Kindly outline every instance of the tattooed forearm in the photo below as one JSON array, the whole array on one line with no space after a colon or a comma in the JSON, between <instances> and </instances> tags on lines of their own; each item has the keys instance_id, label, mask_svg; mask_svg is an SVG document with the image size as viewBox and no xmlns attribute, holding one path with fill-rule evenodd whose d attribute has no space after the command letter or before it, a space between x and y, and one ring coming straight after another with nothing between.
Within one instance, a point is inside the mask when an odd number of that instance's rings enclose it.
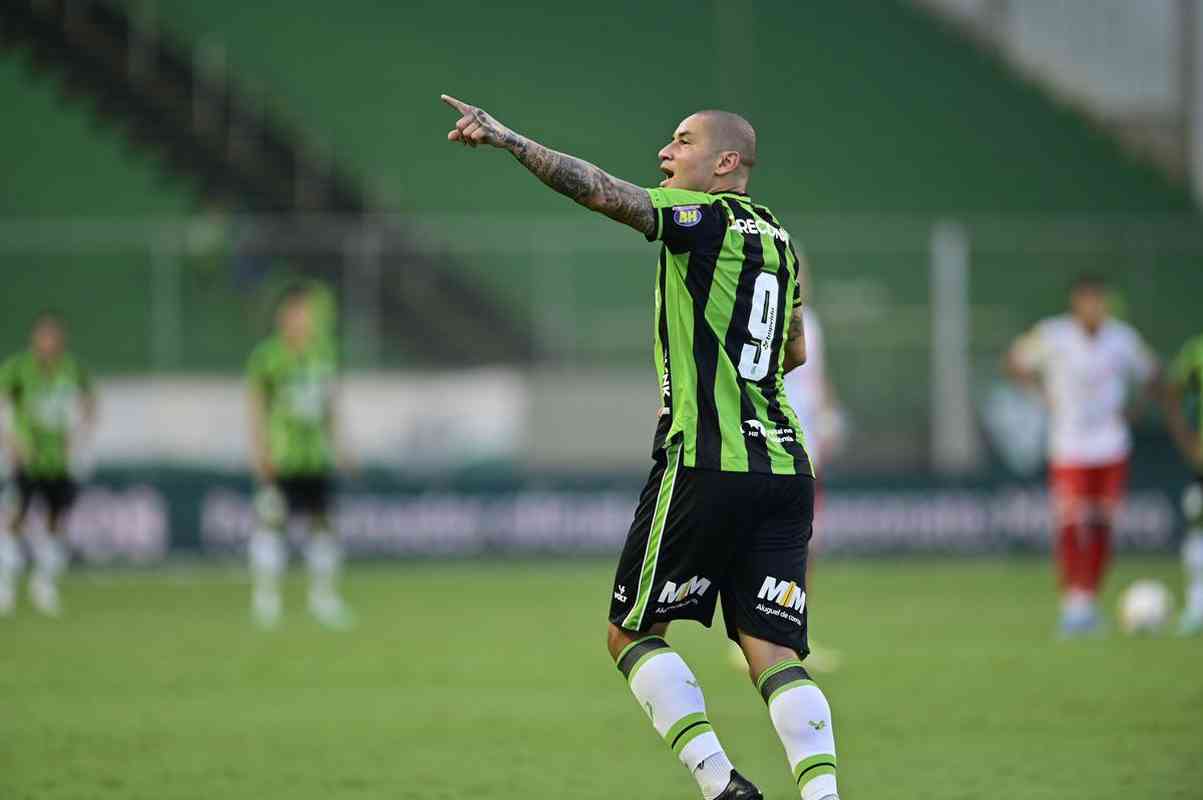
<instances>
[{"instance_id":1,"label":"tattooed forearm","mask_svg":"<svg viewBox=\"0 0 1203 800\"><path fill-rule=\"evenodd\" d=\"M800 305L792 312L788 328L787 341L791 342L803 336L803 313Z\"/></svg>"},{"instance_id":2,"label":"tattooed forearm","mask_svg":"<svg viewBox=\"0 0 1203 800\"><path fill-rule=\"evenodd\" d=\"M550 149L525 137L509 132L503 143L524 166L549 187L569 197L578 203L649 235L653 234L656 228L655 211L646 190L612 176L589 162Z\"/></svg>"},{"instance_id":3,"label":"tattooed forearm","mask_svg":"<svg viewBox=\"0 0 1203 800\"><path fill-rule=\"evenodd\" d=\"M792 311L786 336L784 366L784 371L788 372L806 362L806 347L804 331L802 306L798 306Z\"/></svg>"},{"instance_id":4,"label":"tattooed forearm","mask_svg":"<svg viewBox=\"0 0 1203 800\"><path fill-rule=\"evenodd\" d=\"M615 178L599 168L585 161L550 149L513 131L479 107L470 105L445 94L441 99L462 114L447 139L472 147L484 144L508 150L529 170L548 186L590 209L603 213L650 236L656 231L656 213L647 192L634 184Z\"/></svg>"}]
</instances>

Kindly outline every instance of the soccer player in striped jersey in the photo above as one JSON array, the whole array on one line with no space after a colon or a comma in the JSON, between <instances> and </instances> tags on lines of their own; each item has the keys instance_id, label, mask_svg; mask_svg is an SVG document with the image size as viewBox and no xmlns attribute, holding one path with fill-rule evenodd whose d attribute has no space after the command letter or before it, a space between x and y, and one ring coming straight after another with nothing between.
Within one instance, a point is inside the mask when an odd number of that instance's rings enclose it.
<instances>
[{"instance_id":1,"label":"soccer player in striped jersey","mask_svg":"<svg viewBox=\"0 0 1203 800\"><path fill-rule=\"evenodd\" d=\"M650 478L640 498L616 574L609 614L608 649L656 730L695 779L705 800L746 800L763 797L754 785L735 771L710 722L697 678L664 638L671 621L688 618L709 625L720 597L728 636L741 646L804 800L837 800L835 749L829 703L801 664L806 655L805 565L813 515L814 477L798 420L785 397L783 374L805 360L796 255L788 232L767 208L752 201L746 190L756 159L756 134L745 119L725 111L702 111L683 119L658 157L665 180L649 190L613 177L592 164L548 148L512 130L481 109L443 95L460 116L447 138L470 147L486 145L506 150L548 187L662 243L655 276L654 355L662 401Z\"/></svg>"},{"instance_id":2,"label":"soccer player in striped jersey","mask_svg":"<svg viewBox=\"0 0 1203 800\"><path fill-rule=\"evenodd\" d=\"M277 334L262 342L249 357L247 371L250 393L252 466L260 485L255 504L260 523L247 547L253 581L252 617L261 627L273 628L281 618L282 606L279 584L288 556L283 534L289 515L301 516L309 528L304 551L310 574L309 611L320 622L332 628L346 628L352 623L352 615L335 588L342 557L336 533L332 530L330 512L336 462L343 461L338 452L336 394L337 367L333 344L319 332L315 316L315 288L301 285L287 291L277 311Z\"/></svg>"},{"instance_id":3,"label":"soccer player in striped jersey","mask_svg":"<svg viewBox=\"0 0 1203 800\"><path fill-rule=\"evenodd\" d=\"M1184 492L1182 507L1189 527L1183 543L1182 554L1187 583L1186 600L1179 626L1180 633L1187 635L1203 633L1203 333L1187 342L1171 364L1167 385L1165 413L1171 433L1195 477L1193 482Z\"/></svg>"},{"instance_id":4,"label":"soccer player in striped jersey","mask_svg":"<svg viewBox=\"0 0 1203 800\"><path fill-rule=\"evenodd\" d=\"M0 411L6 403L10 407L11 430L0 436L0 446L7 449L14 467L15 503L0 529L0 615L10 613L14 607L17 578L25 563L18 539L32 501L40 497L46 506L47 532L29 536L34 565L29 585L31 601L40 612L53 616L61 612L57 581L69 558L63 542L67 515L75 501L77 486L70 469L72 448L95 425L96 403L90 375L65 348L66 332L62 322L55 314L42 313L33 324L29 349L0 363Z\"/></svg>"}]
</instances>

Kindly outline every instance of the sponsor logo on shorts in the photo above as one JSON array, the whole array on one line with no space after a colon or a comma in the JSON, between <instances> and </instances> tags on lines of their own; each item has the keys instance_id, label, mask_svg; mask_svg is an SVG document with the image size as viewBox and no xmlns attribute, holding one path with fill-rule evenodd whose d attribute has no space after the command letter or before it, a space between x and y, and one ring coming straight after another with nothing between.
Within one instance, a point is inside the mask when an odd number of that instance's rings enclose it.
<instances>
[{"instance_id":1,"label":"sponsor logo on shorts","mask_svg":"<svg viewBox=\"0 0 1203 800\"><path fill-rule=\"evenodd\" d=\"M613 595L615 600L621 603L625 603L629 600L626 594L626 589L625 585L618 585Z\"/></svg>"},{"instance_id":2,"label":"sponsor logo on shorts","mask_svg":"<svg viewBox=\"0 0 1203 800\"><path fill-rule=\"evenodd\" d=\"M668 580L659 596L659 603L680 603L693 596L702 597L711 586L711 581L703 577L696 576L678 585Z\"/></svg>"},{"instance_id":3,"label":"sponsor logo on shorts","mask_svg":"<svg viewBox=\"0 0 1203 800\"><path fill-rule=\"evenodd\" d=\"M693 227L700 223L702 218L702 213L699 205L673 206L673 218L675 223L681 227Z\"/></svg>"},{"instance_id":4,"label":"sponsor logo on shorts","mask_svg":"<svg viewBox=\"0 0 1203 800\"><path fill-rule=\"evenodd\" d=\"M758 594L758 599L774 603L784 608L791 608L799 613L803 611L805 602L805 594L800 585L793 581L779 581L771 576L767 576Z\"/></svg>"}]
</instances>

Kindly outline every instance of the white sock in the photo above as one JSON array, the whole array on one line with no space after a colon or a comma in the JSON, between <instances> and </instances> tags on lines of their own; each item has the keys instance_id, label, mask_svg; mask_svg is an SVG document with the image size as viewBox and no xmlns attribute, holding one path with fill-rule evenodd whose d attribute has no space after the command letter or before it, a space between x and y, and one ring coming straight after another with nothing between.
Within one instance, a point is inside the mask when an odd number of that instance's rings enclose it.
<instances>
[{"instance_id":1,"label":"white sock","mask_svg":"<svg viewBox=\"0 0 1203 800\"><path fill-rule=\"evenodd\" d=\"M1186 595L1186 611L1192 615L1203 615L1203 529L1193 529L1187 535L1182 548L1182 557L1187 586Z\"/></svg>"},{"instance_id":2,"label":"white sock","mask_svg":"<svg viewBox=\"0 0 1203 800\"><path fill-rule=\"evenodd\" d=\"M322 531L313 533L306 546L305 557L309 570L311 596L331 596L335 594L336 583L342 562L342 549L332 534Z\"/></svg>"},{"instance_id":3,"label":"white sock","mask_svg":"<svg viewBox=\"0 0 1203 800\"><path fill-rule=\"evenodd\" d=\"M280 532L264 528L254 532L249 542L248 553L251 572L256 591L278 591L279 580L287 564L287 553Z\"/></svg>"},{"instance_id":4,"label":"white sock","mask_svg":"<svg viewBox=\"0 0 1203 800\"><path fill-rule=\"evenodd\" d=\"M0 610L10 609L15 599L16 583L24 567L25 561L19 541L13 532L6 530L0 530Z\"/></svg>"},{"instance_id":5,"label":"white sock","mask_svg":"<svg viewBox=\"0 0 1203 800\"><path fill-rule=\"evenodd\" d=\"M67 565L67 552L59 537L48 533L38 533L31 537L30 542L34 565L34 578L52 583L55 582Z\"/></svg>"},{"instance_id":6,"label":"white sock","mask_svg":"<svg viewBox=\"0 0 1203 800\"><path fill-rule=\"evenodd\" d=\"M698 783L705 800L711 800L721 794L730 782L731 765L706 715L704 696L694 675L680 656L660 637L649 637L631 644L618 656L617 667L626 676L631 691L649 716L656 730Z\"/></svg>"},{"instance_id":7,"label":"white sock","mask_svg":"<svg viewBox=\"0 0 1203 800\"><path fill-rule=\"evenodd\" d=\"M823 693L810 679L799 660L787 660L771 667L760 676L757 685L767 703L772 722L785 751L803 800L823 800L837 795L835 746L830 707Z\"/></svg>"},{"instance_id":8,"label":"white sock","mask_svg":"<svg viewBox=\"0 0 1203 800\"><path fill-rule=\"evenodd\" d=\"M1080 618L1090 615L1094 611L1095 599L1094 594L1086 590L1078 588L1071 588L1064 595L1062 601L1062 608L1067 615Z\"/></svg>"}]
</instances>

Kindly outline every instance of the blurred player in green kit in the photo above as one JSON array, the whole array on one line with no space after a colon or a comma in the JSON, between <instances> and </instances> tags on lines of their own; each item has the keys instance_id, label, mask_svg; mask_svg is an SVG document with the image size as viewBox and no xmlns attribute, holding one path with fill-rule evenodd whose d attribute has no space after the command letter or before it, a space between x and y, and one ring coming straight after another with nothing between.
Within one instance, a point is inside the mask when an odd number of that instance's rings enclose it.
<instances>
[{"instance_id":1,"label":"blurred player in green kit","mask_svg":"<svg viewBox=\"0 0 1203 800\"><path fill-rule=\"evenodd\" d=\"M66 332L60 318L46 311L34 320L29 348L0 363L0 407L8 405L10 425L0 431L0 446L7 452L12 468L16 498L0 521L0 616L12 613L16 603L17 580L26 563L18 536L23 531L31 503L38 498L45 504L48 530L31 534L28 543L34 565L29 584L31 601L36 609L51 616L61 613L57 582L69 559L64 542L67 515L77 495L77 486L69 471L72 449L93 426L97 409L90 376L66 350Z\"/></svg>"},{"instance_id":2,"label":"blurred player in green kit","mask_svg":"<svg viewBox=\"0 0 1203 800\"><path fill-rule=\"evenodd\" d=\"M335 585L343 556L330 517L336 467L340 461L336 432L337 365L328 300L316 286L297 286L286 292L277 309L276 332L253 351L248 364L249 400L252 466L260 486L255 503L259 524L250 541L249 558L253 584L252 617L261 627L274 627L283 615L280 582L288 560L284 531L290 517L300 517L307 526L304 554L310 576L308 607L313 616L328 627L344 628L353 620Z\"/></svg>"},{"instance_id":3,"label":"blurred player in green kit","mask_svg":"<svg viewBox=\"0 0 1203 800\"><path fill-rule=\"evenodd\" d=\"M1188 341L1171 364L1167 394L1166 417L1172 435L1195 477L1183 495L1183 510L1188 526L1182 552L1187 586L1185 607L1181 617L1179 631L1184 635L1203 634L1203 333Z\"/></svg>"}]
</instances>

